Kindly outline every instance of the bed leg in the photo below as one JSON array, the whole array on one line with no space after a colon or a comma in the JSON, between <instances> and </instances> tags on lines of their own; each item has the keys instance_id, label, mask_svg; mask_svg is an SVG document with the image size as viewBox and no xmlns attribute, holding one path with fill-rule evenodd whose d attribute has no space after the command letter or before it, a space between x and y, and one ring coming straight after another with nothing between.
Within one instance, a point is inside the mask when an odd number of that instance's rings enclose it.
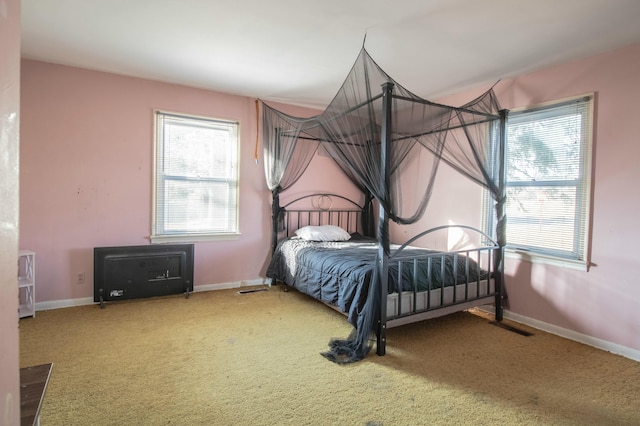
<instances>
[{"instance_id":1,"label":"bed leg","mask_svg":"<svg viewBox=\"0 0 640 426\"><path fill-rule=\"evenodd\" d=\"M376 333L377 339L376 354L379 356L384 356L386 352L386 325L382 325L380 321L378 321L376 329L377 329Z\"/></svg>"},{"instance_id":2,"label":"bed leg","mask_svg":"<svg viewBox=\"0 0 640 426\"><path fill-rule=\"evenodd\" d=\"M185 299L188 299L190 295L189 282L188 280L185 284L184 295L185 295Z\"/></svg>"},{"instance_id":3,"label":"bed leg","mask_svg":"<svg viewBox=\"0 0 640 426\"><path fill-rule=\"evenodd\" d=\"M501 294L497 294L495 298L495 318L496 322L501 322L503 319L503 309L504 311L503 302L503 298Z\"/></svg>"},{"instance_id":4,"label":"bed leg","mask_svg":"<svg viewBox=\"0 0 640 426\"><path fill-rule=\"evenodd\" d=\"M273 279L271 285L281 285L283 289L284 292L288 292L289 291L289 287L285 282Z\"/></svg>"}]
</instances>

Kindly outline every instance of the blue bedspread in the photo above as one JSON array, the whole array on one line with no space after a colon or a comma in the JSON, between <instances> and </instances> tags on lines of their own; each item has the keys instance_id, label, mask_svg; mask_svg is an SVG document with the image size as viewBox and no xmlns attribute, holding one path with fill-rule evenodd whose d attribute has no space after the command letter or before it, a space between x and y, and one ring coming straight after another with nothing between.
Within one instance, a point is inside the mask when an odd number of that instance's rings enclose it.
<instances>
[{"instance_id":1,"label":"blue bedspread","mask_svg":"<svg viewBox=\"0 0 640 426\"><path fill-rule=\"evenodd\" d=\"M355 325L358 313L364 308L371 279L374 270L378 246L376 241L363 238L357 238L344 242L314 242L296 238L280 241L267 270L267 277L280 281L318 300L337 307L348 315L349 321ZM480 269L473 260L461 255L445 257L445 266L441 268L442 259L441 255L433 256L429 262L424 257L439 253L431 250L411 248L403 250L401 257L407 260L419 255L423 259L414 270L413 264L409 262L402 265L401 284L402 291L413 291L417 283L416 291L421 291L486 278L488 273ZM389 262L389 293L396 292L398 287L398 262ZM412 279L417 270L417 280Z\"/></svg>"}]
</instances>

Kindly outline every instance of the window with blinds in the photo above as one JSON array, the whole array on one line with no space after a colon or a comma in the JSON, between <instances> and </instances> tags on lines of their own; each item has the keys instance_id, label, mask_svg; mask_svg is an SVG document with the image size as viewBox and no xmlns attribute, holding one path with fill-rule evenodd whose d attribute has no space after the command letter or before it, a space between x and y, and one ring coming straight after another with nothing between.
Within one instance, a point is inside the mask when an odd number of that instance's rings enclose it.
<instances>
[{"instance_id":1,"label":"window with blinds","mask_svg":"<svg viewBox=\"0 0 640 426\"><path fill-rule=\"evenodd\" d=\"M203 236L211 235L238 234L238 131L239 123L235 122L188 116L156 111L155 153L154 214L152 241L175 240L193 241Z\"/></svg>"},{"instance_id":2,"label":"window with blinds","mask_svg":"<svg viewBox=\"0 0 640 426\"><path fill-rule=\"evenodd\" d=\"M592 95L567 101L510 113L508 117L505 155L507 200L506 208L507 218L507 248L554 258L586 263L590 210L592 131Z\"/></svg>"}]
</instances>

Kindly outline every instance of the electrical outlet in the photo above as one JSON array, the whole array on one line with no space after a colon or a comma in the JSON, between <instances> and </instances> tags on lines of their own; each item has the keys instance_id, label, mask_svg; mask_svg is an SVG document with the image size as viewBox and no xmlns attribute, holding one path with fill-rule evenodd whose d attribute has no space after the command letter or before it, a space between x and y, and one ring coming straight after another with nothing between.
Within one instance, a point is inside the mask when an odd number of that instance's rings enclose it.
<instances>
[{"instance_id":1,"label":"electrical outlet","mask_svg":"<svg viewBox=\"0 0 640 426\"><path fill-rule=\"evenodd\" d=\"M84 284L85 282L85 273L83 272L77 272L76 275L76 284Z\"/></svg>"}]
</instances>

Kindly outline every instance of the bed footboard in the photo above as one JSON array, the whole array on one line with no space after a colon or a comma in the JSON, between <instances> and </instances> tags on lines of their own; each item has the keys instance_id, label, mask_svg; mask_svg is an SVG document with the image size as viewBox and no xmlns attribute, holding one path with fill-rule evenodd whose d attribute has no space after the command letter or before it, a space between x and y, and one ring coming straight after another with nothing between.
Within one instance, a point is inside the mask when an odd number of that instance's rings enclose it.
<instances>
[{"instance_id":1,"label":"bed footboard","mask_svg":"<svg viewBox=\"0 0 640 426\"><path fill-rule=\"evenodd\" d=\"M367 223L369 205L363 206L340 195L325 193L304 196L284 204L274 215L274 257L270 266L269 276L286 281L295 288L335 308L346 315L355 326L355 317L364 309L363 302L375 308L375 320L371 323L377 334L377 355L384 355L386 350L386 329L480 306L495 303L497 312L501 310L501 296L502 270L496 270L496 258L501 249L492 238L476 228L462 225L445 225L418 234L402 245L390 248L386 263L389 273L382 277L379 288L385 290L360 297L355 304L351 299L339 298L345 295L352 297L359 292L349 288L342 294L333 288L325 289L325 285L341 286L348 281L355 283L367 282L371 270L375 267L381 241L369 240L374 249L366 247L367 255L362 259L352 252L346 253L341 246L339 253L328 251L328 246L317 252L317 246L307 247L302 239L292 238L297 230L306 226L335 225L349 232L366 235L365 229L371 229ZM465 240L463 248L446 251L429 250L421 247L430 246L428 235L457 228L472 236ZM290 260L298 253L298 247L302 247L308 257L313 253L322 253L321 258L312 259L307 257L290 272ZM353 279L346 279L350 265L359 265ZM319 265L331 265L331 271L326 271ZM347 265L346 258L359 261ZM329 277L339 276L336 285ZM360 244L361 239L355 239L354 245Z\"/></svg>"},{"instance_id":2,"label":"bed footboard","mask_svg":"<svg viewBox=\"0 0 640 426\"><path fill-rule=\"evenodd\" d=\"M393 291L383 296L381 319L377 331L377 355L385 355L386 329L414 322L446 315L479 306L496 303L496 309L502 309L498 306L500 298L500 280L495 279L500 272L494 270L494 255L500 248L493 239L478 229L462 225L447 225L428 230L413 237L392 254L389 258L390 275L388 285ZM477 247L444 252L433 252L424 254L411 249L411 245L417 240L435 231L457 228L477 234L482 244Z\"/></svg>"}]
</instances>

